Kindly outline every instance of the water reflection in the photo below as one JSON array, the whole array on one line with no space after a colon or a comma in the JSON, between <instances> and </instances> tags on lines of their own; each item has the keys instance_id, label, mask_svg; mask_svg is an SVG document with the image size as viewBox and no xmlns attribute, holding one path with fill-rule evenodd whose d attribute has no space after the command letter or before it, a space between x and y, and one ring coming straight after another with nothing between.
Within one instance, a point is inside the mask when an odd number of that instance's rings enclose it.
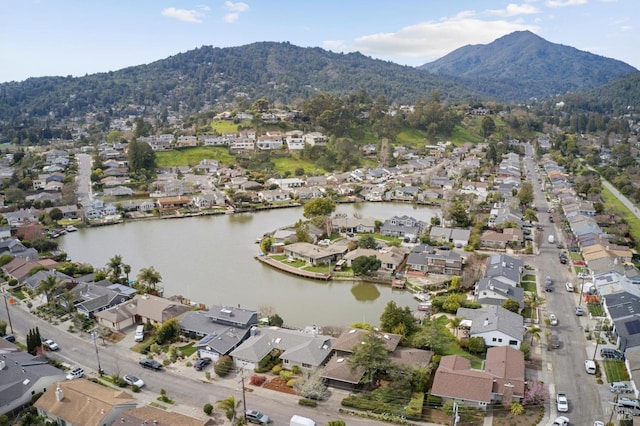
<instances>
[{"instance_id":1,"label":"water reflection","mask_svg":"<svg viewBox=\"0 0 640 426\"><path fill-rule=\"evenodd\" d=\"M366 282L359 282L351 286L351 292L357 301L364 302L370 302L375 300L379 298L381 294L376 285L372 283Z\"/></svg>"}]
</instances>

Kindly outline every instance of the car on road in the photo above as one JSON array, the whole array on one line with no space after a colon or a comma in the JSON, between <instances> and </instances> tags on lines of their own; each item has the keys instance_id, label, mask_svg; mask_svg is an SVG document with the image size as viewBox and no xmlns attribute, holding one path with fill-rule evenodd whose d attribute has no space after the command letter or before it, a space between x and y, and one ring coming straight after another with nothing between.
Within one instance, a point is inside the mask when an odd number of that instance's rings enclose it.
<instances>
[{"instance_id":1,"label":"car on road","mask_svg":"<svg viewBox=\"0 0 640 426\"><path fill-rule=\"evenodd\" d=\"M553 292L553 285L551 284L546 284L545 287L545 292Z\"/></svg>"},{"instance_id":2,"label":"car on road","mask_svg":"<svg viewBox=\"0 0 640 426\"><path fill-rule=\"evenodd\" d=\"M246 410L245 415L246 413L246 418L248 422L253 423L265 425L271 422L269 416L259 411L253 410Z\"/></svg>"},{"instance_id":3,"label":"car on road","mask_svg":"<svg viewBox=\"0 0 640 426\"><path fill-rule=\"evenodd\" d=\"M552 334L550 337L550 343L551 349L557 349L561 347L559 336L556 334Z\"/></svg>"},{"instance_id":4,"label":"car on road","mask_svg":"<svg viewBox=\"0 0 640 426\"><path fill-rule=\"evenodd\" d=\"M194 366L195 370L200 371L206 368L206 367L212 363L212 360L209 358L199 358L194 364Z\"/></svg>"},{"instance_id":5,"label":"car on road","mask_svg":"<svg viewBox=\"0 0 640 426\"><path fill-rule=\"evenodd\" d=\"M584 315L584 311L582 307L580 306L576 306L575 309L575 315L578 316L582 316Z\"/></svg>"},{"instance_id":6,"label":"car on road","mask_svg":"<svg viewBox=\"0 0 640 426\"><path fill-rule=\"evenodd\" d=\"M83 377L84 375L84 371L81 367L77 367L70 370L70 371L66 376L66 380L71 380Z\"/></svg>"},{"instance_id":7,"label":"car on road","mask_svg":"<svg viewBox=\"0 0 640 426\"><path fill-rule=\"evenodd\" d=\"M51 351L55 351L59 350L59 347L56 342L51 339L42 339L42 342L43 346Z\"/></svg>"},{"instance_id":8,"label":"car on road","mask_svg":"<svg viewBox=\"0 0 640 426\"><path fill-rule=\"evenodd\" d=\"M568 426L570 421L567 417L563 416L560 416L555 418L552 424L552 426Z\"/></svg>"},{"instance_id":9,"label":"car on road","mask_svg":"<svg viewBox=\"0 0 640 426\"><path fill-rule=\"evenodd\" d=\"M596 374L596 365L594 361L592 360L585 360L584 365L585 363L585 369L588 374Z\"/></svg>"},{"instance_id":10,"label":"car on road","mask_svg":"<svg viewBox=\"0 0 640 426\"><path fill-rule=\"evenodd\" d=\"M4 339L9 342L14 343L15 343L16 340L14 335L13 334L10 334L3 336L3 340Z\"/></svg>"},{"instance_id":11,"label":"car on road","mask_svg":"<svg viewBox=\"0 0 640 426\"><path fill-rule=\"evenodd\" d=\"M162 368L162 364L157 361L158 360L150 359L143 359L139 361L139 364L144 368L152 369L156 371L160 370Z\"/></svg>"},{"instance_id":12,"label":"car on road","mask_svg":"<svg viewBox=\"0 0 640 426\"><path fill-rule=\"evenodd\" d=\"M145 385L144 381L136 376L132 375L125 375L123 378L125 382L129 385L134 386L138 386L136 387L141 388Z\"/></svg>"},{"instance_id":13,"label":"car on road","mask_svg":"<svg viewBox=\"0 0 640 426\"><path fill-rule=\"evenodd\" d=\"M566 256L560 256L559 259L560 263L563 264L567 264L567 260Z\"/></svg>"},{"instance_id":14,"label":"car on road","mask_svg":"<svg viewBox=\"0 0 640 426\"><path fill-rule=\"evenodd\" d=\"M566 290L569 292L574 292L574 288L573 284L569 281L568 280L565 284Z\"/></svg>"},{"instance_id":15,"label":"car on road","mask_svg":"<svg viewBox=\"0 0 640 426\"><path fill-rule=\"evenodd\" d=\"M558 325L558 320L556 315L552 313L549 316L550 325L554 326Z\"/></svg>"}]
</instances>

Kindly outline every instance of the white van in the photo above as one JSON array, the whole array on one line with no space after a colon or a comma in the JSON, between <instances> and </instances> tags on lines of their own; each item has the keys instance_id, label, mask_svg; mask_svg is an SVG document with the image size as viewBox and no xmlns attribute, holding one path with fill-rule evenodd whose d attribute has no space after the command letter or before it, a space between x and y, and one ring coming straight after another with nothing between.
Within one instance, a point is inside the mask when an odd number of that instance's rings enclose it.
<instances>
[{"instance_id":1,"label":"white van","mask_svg":"<svg viewBox=\"0 0 640 426\"><path fill-rule=\"evenodd\" d=\"M596 374L596 365L594 361L592 360L585 360L585 369L588 374Z\"/></svg>"},{"instance_id":2,"label":"white van","mask_svg":"<svg viewBox=\"0 0 640 426\"><path fill-rule=\"evenodd\" d=\"M144 326L142 325L140 325L136 327L135 336L135 340L136 342L140 342L144 340Z\"/></svg>"},{"instance_id":3,"label":"white van","mask_svg":"<svg viewBox=\"0 0 640 426\"><path fill-rule=\"evenodd\" d=\"M316 422L312 419L297 415L293 415L290 420L289 426L316 426Z\"/></svg>"},{"instance_id":4,"label":"white van","mask_svg":"<svg viewBox=\"0 0 640 426\"><path fill-rule=\"evenodd\" d=\"M632 414L630 415L636 416L640 415L640 404L637 400L623 397L619 397L616 402L615 409L616 412L619 413Z\"/></svg>"}]
</instances>

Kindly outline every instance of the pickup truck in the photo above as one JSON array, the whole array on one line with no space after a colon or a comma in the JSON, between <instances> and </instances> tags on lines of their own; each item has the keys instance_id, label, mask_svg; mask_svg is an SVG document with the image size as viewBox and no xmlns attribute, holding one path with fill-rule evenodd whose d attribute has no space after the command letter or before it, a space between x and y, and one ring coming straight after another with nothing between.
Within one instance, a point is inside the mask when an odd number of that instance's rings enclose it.
<instances>
[{"instance_id":1,"label":"pickup truck","mask_svg":"<svg viewBox=\"0 0 640 426\"><path fill-rule=\"evenodd\" d=\"M567 412L568 410L568 400L565 393L557 393L556 399L557 405L557 411L560 412Z\"/></svg>"}]
</instances>

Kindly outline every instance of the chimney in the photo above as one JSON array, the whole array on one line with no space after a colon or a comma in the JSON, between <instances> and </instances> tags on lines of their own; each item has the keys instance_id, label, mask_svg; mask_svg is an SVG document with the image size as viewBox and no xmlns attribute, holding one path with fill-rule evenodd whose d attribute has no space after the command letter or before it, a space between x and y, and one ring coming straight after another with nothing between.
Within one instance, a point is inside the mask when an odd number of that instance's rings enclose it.
<instances>
[{"instance_id":1,"label":"chimney","mask_svg":"<svg viewBox=\"0 0 640 426\"><path fill-rule=\"evenodd\" d=\"M60 402L64 399L64 394L58 383L55 393L57 401Z\"/></svg>"},{"instance_id":2,"label":"chimney","mask_svg":"<svg viewBox=\"0 0 640 426\"><path fill-rule=\"evenodd\" d=\"M513 399L514 385L510 382L504 384L502 400L502 405L508 408L513 401Z\"/></svg>"}]
</instances>

